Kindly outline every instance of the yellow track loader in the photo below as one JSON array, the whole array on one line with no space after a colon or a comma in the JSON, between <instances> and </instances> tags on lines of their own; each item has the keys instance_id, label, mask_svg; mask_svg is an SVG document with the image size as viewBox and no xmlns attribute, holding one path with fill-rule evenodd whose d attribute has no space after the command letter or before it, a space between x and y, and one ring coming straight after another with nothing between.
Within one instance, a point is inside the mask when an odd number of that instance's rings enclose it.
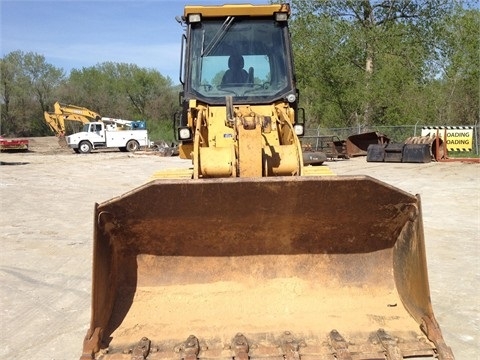
<instances>
[{"instance_id":1,"label":"yellow track loader","mask_svg":"<svg viewBox=\"0 0 480 360\"><path fill-rule=\"evenodd\" d=\"M193 168L153 180L124 195L96 205L94 216L93 282L91 324L84 341L82 359L266 359L273 360L288 359L454 359L451 349L446 345L433 313L429 292L420 198L369 177L361 176L314 176L303 165L299 137L303 132L303 114L299 107L288 27L289 5L268 5L186 6L181 21L185 28L182 44L181 101L184 111L176 118L181 157L192 160Z\"/></svg>"}]
</instances>

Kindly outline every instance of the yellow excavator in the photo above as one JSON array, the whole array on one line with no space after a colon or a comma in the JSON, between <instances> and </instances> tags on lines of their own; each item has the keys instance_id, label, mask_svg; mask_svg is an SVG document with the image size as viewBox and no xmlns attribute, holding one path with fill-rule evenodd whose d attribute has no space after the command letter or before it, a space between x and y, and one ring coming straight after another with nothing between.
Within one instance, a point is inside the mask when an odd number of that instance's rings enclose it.
<instances>
[{"instance_id":1,"label":"yellow excavator","mask_svg":"<svg viewBox=\"0 0 480 360\"><path fill-rule=\"evenodd\" d=\"M93 121L100 121L101 117L99 114L84 107L80 107L75 105L68 105L55 102L53 112L44 111L44 119L49 127L59 139L59 143L66 146L65 136L71 134L78 132L83 126L83 125Z\"/></svg>"},{"instance_id":2,"label":"yellow excavator","mask_svg":"<svg viewBox=\"0 0 480 360\"><path fill-rule=\"evenodd\" d=\"M420 198L367 176L317 176L303 166L299 137L303 132L303 113L299 108L288 25L290 10L288 4L269 5L186 6L181 21L185 28L182 44L181 100L183 111L176 124L181 158L192 159L192 168L154 180L121 196L96 205L94 215L93 274L91 322L84 341L81 359L274 359L455 359L446 343L433 313L429 290Z\"/></svg>"}]
</instances>

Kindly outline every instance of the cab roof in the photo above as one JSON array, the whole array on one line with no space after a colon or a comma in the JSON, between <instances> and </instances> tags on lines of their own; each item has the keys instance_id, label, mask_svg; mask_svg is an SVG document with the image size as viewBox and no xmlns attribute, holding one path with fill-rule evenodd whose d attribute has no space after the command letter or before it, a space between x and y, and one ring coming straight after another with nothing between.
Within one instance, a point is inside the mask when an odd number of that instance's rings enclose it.
<instances>
[{"instance_id":1,"label":"cab roof","mask_svg":"<svg viewBox=\"0 0 480 360\"><path fill-rule=\"evenodd\" d=\"M189 14L201 14L202 18L209 17L245 16L257 17L274 16L275 13L282 12L286 13L290 16L290 8L289 4L258 5L246 4L230 4L226 5L208 6L190 5L186 5L184 9L184 16L187 18Z\"/></svg>"}]
</instances>

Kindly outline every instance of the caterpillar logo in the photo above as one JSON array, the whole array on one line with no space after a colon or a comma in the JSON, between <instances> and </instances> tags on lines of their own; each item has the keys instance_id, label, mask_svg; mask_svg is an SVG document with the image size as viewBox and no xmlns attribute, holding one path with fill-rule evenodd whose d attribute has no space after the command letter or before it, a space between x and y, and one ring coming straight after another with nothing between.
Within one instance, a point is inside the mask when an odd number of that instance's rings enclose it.
<instances>
[{"instance_id":1,"label":"caterpillar logo","mask_svg":"<svg viewBox=\"0 0 480 360\"><path fill-rule=\"evenodd\" d=\"M446 145L448 151L463 151L467 152L472 151L473 147L473 126L434 126L430 127L422 127L421 136L430 136L432 137L437 135L443 139L446 133Z\"/></svg>"}]
</instances>

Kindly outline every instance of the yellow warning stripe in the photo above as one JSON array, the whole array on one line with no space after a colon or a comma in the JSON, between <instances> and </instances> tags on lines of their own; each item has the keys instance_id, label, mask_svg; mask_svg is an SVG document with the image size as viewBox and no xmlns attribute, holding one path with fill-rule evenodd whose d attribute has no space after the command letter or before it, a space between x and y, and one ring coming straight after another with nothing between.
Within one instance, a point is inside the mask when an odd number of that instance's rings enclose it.
<instances>
[{"instance_id":1,"label":"yellow warning stripe","mask_svg":"<svg viewBox=\"0 0 480 360\"><path fill-rule=\"evenodd\" d=\"M329 167L325 165L317 166L313 166L309 165L304 167L303 176L332 176L336 175Z\"/></svg>"},{"instance_id":2,"label":"yellow warning stripe","mask_svg":"<svg viewBox=\"0 0 480 360\"><path fill-rule=\"evenodd\" d=\"M192 168L186 169L179 168L177 169L166 169L157 171L151 176L151 180L162 179L188 179L192 178L193 173L193 169Z\"/></svg>"}]
</instances>

